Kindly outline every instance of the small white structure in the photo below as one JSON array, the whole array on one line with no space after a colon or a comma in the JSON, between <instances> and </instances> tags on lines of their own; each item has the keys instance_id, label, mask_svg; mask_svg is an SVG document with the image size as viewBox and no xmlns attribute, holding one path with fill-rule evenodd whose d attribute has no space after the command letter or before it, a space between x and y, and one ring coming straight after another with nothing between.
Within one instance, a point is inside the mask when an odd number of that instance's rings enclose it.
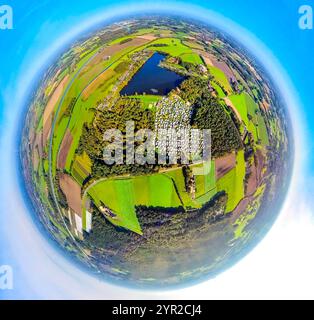
<instances>
[{"instance_id":1,"label":"small white structure","mask_svg":"<svg viewBox=\"0 0 314 320\"><path fill-rule=\"evenodd\" d=\"M82 222L82 218L78 215L75 212L75 220L76 230L80 233L82 234L83 232Z\"/></svg>"},{"instance_id":2,"label":"small white structure","mask_svg":"<svg viewBox=\"0 0 314 320\"><path fill-rule=\"evenodd\" d=\"M86 229L85 227L86 232L90 233L89 232L91 231L92 227L92 216L91 211L90 213L87 209L86 211Z\"/></svg>"}]
</instances>

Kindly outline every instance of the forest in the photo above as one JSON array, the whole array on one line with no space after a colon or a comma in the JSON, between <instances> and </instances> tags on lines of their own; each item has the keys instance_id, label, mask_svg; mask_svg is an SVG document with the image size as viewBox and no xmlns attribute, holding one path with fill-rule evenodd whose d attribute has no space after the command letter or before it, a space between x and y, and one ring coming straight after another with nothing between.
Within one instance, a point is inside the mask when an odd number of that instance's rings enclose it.
<instances>
[{"instance_id":1,"label":"forest","mask_svg":"<svg viewBox=\"0 0 314 320\"><path fill-rule=\"evenodd\" d=\"M92 174L91 178L96 179L108 176L112 176L128 174L136 175L147 174L157 172L161 167L157 164L148 164L142 165L138 164L126 165L124 160L122 165L115 164L107 165L103 159L103 152L105 147L109 142L105 142L103 137L106 130L117 129L122 133L124 139L126 135L126 122L133 120L135 127L135 132L141 129L145 129L154 130L155 124L155 114L153 110L144 108L141 99L124 96L118 98L114 106L104 111L99 109L96 113L94 121L88 125L84 125L78 148L77 153L82 154L85 150L92 162ZM210 93L208 82L210 80L197 77L190 77L181 84L179 89L174 89L169 95L178 95L187 103L192 104L191 127L199 129L211 129L212 157L218 157L239 149L243 148L241 138L237 126L218 99ZM126 145L124 140L123 157L125 161L126 155Z\"/></svg>"},{"instance_id":2,"label":"forest","mask_svg":"<svg viewBox=\"0 0 314 320\"><path fill-rule=\"evenodd\" d=\"M211 149L212 157L217 157L222 156L235 150L239 150L243 147L241 138L236 123L232 120L231 116L227 114L221 102L215 96L211 95L208 89L208 80L196 77L191 77L181 84L179 94L185 101L189 101L193 106L193 112L191 122L191 126L199 129L211 129Z\"/></svg>"}]
</instances>

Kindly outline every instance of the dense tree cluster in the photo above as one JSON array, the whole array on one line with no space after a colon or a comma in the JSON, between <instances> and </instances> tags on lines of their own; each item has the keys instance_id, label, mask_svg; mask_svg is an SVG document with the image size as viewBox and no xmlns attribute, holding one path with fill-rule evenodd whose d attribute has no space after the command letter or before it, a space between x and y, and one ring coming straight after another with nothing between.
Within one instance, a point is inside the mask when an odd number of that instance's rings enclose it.
<instances>
[{"instance_id":1,"label":"dense tree cluster","mask_svg":"<svg viewBox=\"0 0 314 320\"><path fill-rule=\"evenodd\" d=\"M180 88L180 96L183 100L193 104L196 100L199 97L204 93L209 90L208 81L208 80L200 78L201 77L191 77L181 83Z\"/></svg>"},{"instance_id":2,"label":"dense tree cluster","mask_svg":"<svg viewBox=\"0 0 314 320\"><path fill-rule=\"evenodd\" d=\"M109 142L104 141L103 137L106 130L117 129L121 131L124 136L126 131L126 121L134 121L135 128L135 132L141 129L149 129L153 130L154 126L154 116L153 112L147 109L143 108L142 102L138 99L125 97L120 97L116 102L113 107L104 111L98 111L93 123L89 125L84 125L77 152L80 154L84 151L88 154L93 163L92 168L92 176L96 178L113 175L120 175L128 173L135 174L143 174L153 172L156 168L152 165L143 166L139 165L114 165L110 166L105 164L103 160L103 152L104 148Z\"/></svg>"},{"instance_id":3,"label":"dense tree cluster","mask_svg":"<svg viewBox=\"0 0 314 320\"><path fill-rule=\"evenodd\" d=\"M210 236L209 228L213 224L227 217L224 213L227 197L225 193L219 193L201 209L187 212L182 208L163 208L139 206L136 209L138 219L143 231L143 236L127 230L122 229L111 224L96 209L93 215L93 229L90 234L86 234L84 242L92 250L99 250L99 255L103 249L109 257L111 252L111 259L115 259L116 253L119 252L119 256L129 257L131 260L133 253L138 260L141 255L141 250L146 250L143 248L158 248L156 247L175 249L179 246L189 247L189 245L196 235L201 232ZM167 253L171 255L171 249Z\"/></svg>"},{"instance_id":4,"label":"dense tree cluster","mask_svg":"<svg viewBox=\"0 0 314 320\"><path fill-rule=\"evenodd\" d=\"M221 103L217 98L210 94L208 87L208 80L200 78L192 77L182 83L180 89L180 96L185 100L193 104L193 113L191 123L193 126L199 129L210 129L212 142L211 151L213 157L218 157L228 153L234 150L238 150L242 148L242 141L237 126L238 124L233 121L231 116L226 111Z\"/></svg>"},{"instance_id":5,"label":"dense tree cluster","mask_svg":"<svg viewBox=\"0 0 314 320\"><path fill-rule=\"evenodd\" d=\"M103 159L103 152L104 148L109 142L104 141L103 136L105 131L111 129L117 129L121 131L125 137L127 121L134 120L135 128L135 132L141 129L149 129L154 130L155 122L155 115L153 111L144 108L140 99L131 98L124 96L118 98L113 107L103 110L97 110L94 121L89 125L84 125L77 152L80 154L85 150L92 161L92 172L91 177L96 179L102 177L116 175L131 174L133 175L157 172L159 168L158 164L154 165L106 165ZM193 106L193 113L191 119L191 126L200 129L211 129L212 143L212 155L215 157L221 156L232 151L242 148L242 143L237 124L227 112L219 100L210 93L208 84L208 80L197 77L190 77L181 84L179 91L175 90L170 94L179 94L182 99ZM124 158L126 153L124 149Z\"/></svg>"},{"instance_id":6,"label":"dense tree cluster","mask_svg":"<svg viewBox=\"0 0 314 320\"><path fill-rule=\"evenodd\" d=\"M238 150L242 148L242 143L240 135L235 125L232 121L230 117L225 111L218 100L213 98L208 94L204 94L196 100L194 107L194 113L193 117L192 122L197 128L202 129L211 129L211 138L212 142L211 147L212 156L217 157L222 156L234 150Z\"/></svg>"},{"instance_id":7,"label":"dense tree cluster","mask_svg":"<svg viewBox=\"0 0 314 320\"><path fill-rule=\"evenodd\" d=\"M156 48L161 47L167 47L168 45L169 44L161 43L154 43L156 44L152 44L146 47L148 48L153 47L151 48L155 48L158 47Z\"/></svg>"}]
</instances>

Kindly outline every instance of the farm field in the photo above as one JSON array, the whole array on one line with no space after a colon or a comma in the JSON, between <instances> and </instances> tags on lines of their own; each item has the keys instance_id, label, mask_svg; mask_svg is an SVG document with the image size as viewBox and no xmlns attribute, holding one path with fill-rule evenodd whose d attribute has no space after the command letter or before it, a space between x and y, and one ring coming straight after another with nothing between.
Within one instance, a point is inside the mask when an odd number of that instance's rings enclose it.
<instances>
[{"instance_id":1,"label":"farm field","mask_svg":"<svg viewBox=\"0 0 314 320\"><path fill-rule=\"evenodd\" d=\"M226 92L228 92L228 94L231 94L233 91L227 78L224 72L220 69L216 67L212 66L208 66L209 71L214 78L219 84L219 85L223 87Z\"/></svg>"},{"instance_id":2,"label":"farm field","mask_svg":"<svg viewBox=\"0 0 314 320\"><path fill-rule=\"evenodd\" d=\"M217 191L225 191L228 196L228 200L226 210L227 213L233 211L244 196L244 183L246 168L244 157L244 151L239 151L236 158L236 167L227 173L217 181Z\"/></svg>"},{"instance_id":3,"label":"farm field","mask_svg":"<svg viewBox=\"0 0 314 320\"><path fill-rule=\"evenodd\" d=\"M153 107L161 98L161 96L151 95L135 95L133 96L127 96L130 98L140 99L143 103L144 108L153 108Z\"/></svg>"},{"instance_id":4,"label":"farm field","mask_svg":"<svg viewBox=\"0 0 314 320\"><path fill-rule=\"evenodd\" d=\"M27 189L39 219L53 240L80 263L91 269L93 273L125 284L129 282L142 286L155 286L166 287L216 274L239 259L248 248L256 244L271 225L279 211L284 194L288 187L290 168L289 118L285 118L285 106L264 69L236 42L218 30L197 22L160 15L128 19L103 26L72 43L46 71L34 96L25 120L21 150L21 160ZM135 138L131 147L126 124L133 120ZM201 160L211 147L211 159L202 164ZM211 140L205 139L204 130L210 130ZM159 139L158 133L167 132L167 139ZM158 137L151 146L147 141L154 137ZM163 150L166 154L162 160Z\"/></svg>"},{"instance_id":5,"label":"farm field","mask_svg":"<svg viewBox=\"0 0 314 320\"><path fill-rule=\"evenodd\" d=\"M269 144L267 131L265 122L256 103L253 100L247 93L242 93L239 95L233 95L228 97L233 104L239 112L243 121L247 128L253 135L256 142L260 140L262 145L265 146Z\"/></svg>"},{"instance_id":6,"label":"farm field","mask_svg":"<svg viewBox=\"0 0 314 320\"><path fill-rule=\"evenodd\" d=\"M109 179L98 183L87 191L88 193L98 207L105 206L112 210L115 215L116 213L116 218L107 218L114 224L141 234L142 232L136 216L135 206L141 205L159 207L178 207L182 205L173 184L172 180L163 175L155 174L157 175L135 177L131 178L125 178ZM160 185L164 185L161 190Z\"/></svg>"},{"instance_id":7,"label":"farm field","mask_svg":"<svg viewBox=\"0 0 314 320\"><path fill-rule=\"evenodd\" d=\"M208 174L202 175L197 175L196 178L197 191L195 200L192 199L191 195L186 192L185 182L182 168L172 169L167 172L144 176L126 177L118 177L114 179L108 179L97 182L88 189L88 194L98 207L104 206L110 209L113 213L117 215L117 218L107 217L114 224L139 233L141 232L137 220L135 207L140 205L150 207L161 207L176 208L180 207L189 208L199 208L207 202L216 194L215 175L215 168L213 160ZM194 168L202 169L204 164L191 166ZM159 188L162 184L163 188Z\"/></svg>"},{"instance_id":8,"label":"farm field","mask_svg":"<svg viewBox=\"0 0 314 320\"><path fill-rule=\"evenodd\" d=\"M79 80L75 86L71 87L68 96L75 94L79 96L73 103L71 118L64 117L56 127L53 148L53 156L60 145L67 129L73 137L66 157L65 168L81 185L90 173L90 164L86 170L80 162L80 158L75 156L84 123L89 124L94 119L94 107L102 96L106 96L107 92L117 80L127 69L128 60L127 54L146 48L159 51L174 57L180 57L183 61L197 65L204 63L199 55L195 53L192 49L203 49L199 44L175 38L168 38L154 39L155 35L150 37L148 33L153 31L149 29L147 30L139 30L136 34L119 38L111 42L110 46L119 48L119 50L106 48L103 50L114 54L99 65L85 68L77 75ZM218 192L232 190L234 185L238 186L239 168L241 160L236 167L224 177L217 181L217 186L215 179L215 169L205 176L195 176L197 189L194 201L185 190L185 184L181 169L170 171L167 175L172 181L179 192L179 205L192 208L198 208L208 201ZM267 133L264 129L265 125L256 113L256 105L247 93L237 95L228 96L239 112L244 122L252 133L257 141L260 136L262 141L266 143ZM217 82L211 82L221 99L225 97L225 91L230 94L232 90L226 75L218 67L208 66L209 71ZM145 109L152 109L160 99L160 96L151 95L128 96L139 99ZM143 200L136 201L142 198L137 196L128 202L133 211L137 203L154 205L153 200L142 194ZM227 210L233 210L238 199L242 197L240 190L233 203L229 200ZM257 120L261 128L257 129L255 123L249 120L248 115ZM97 201L99 192L91 191ZM112 210L123 210L114 204ZM144 39L150 39L149 44L144 43ZM125 225L127 225L128 218L125 218ZM131 45L137 43L138 47ZM64 99L69 102L69 97ZM110 183L100 182L105 185ZM214 160L211 167L214 168ZM95 61L99 60L96 55ZM54 173L56 168L52 167ZM158 201L154 204L160 205ZM143 39L138 39L141 35Z\"/></svg>"},{"instance_id":9,"label":"farm field","mask_svg":"<svg viewBox=\"0 0 314 320\"><path fill-rule=\"evenodd\" d=\"M217 92L219 97L222 98L226 97L226 95L221 87L221 86L216 83L212 81L211 80L211 85Z\"/></svg>"},{"instance_id":10,"label":"farm field","mask_svg":"<svg viewBox=\"0 0 314 320\"><path fill-rule=\"evenodd\" d=\"M189 47L183 44L181 40L176 38L161 38L163 39L158 39L154 41L147 46L150 49L165 53L170 55L174 57L180 57L183 61L188 62L194 64L203 64L203 62L198 54L194 53L192 49Z\"/></svg>"},{"instance_id":11,"label":"farm field","mask_svg":"<svg viewBox=\"0 0 314 320\"><path fill-rule=\"evenodd\" d=\"M90 123L93 117L93 112L89 112L90 109L94 107L101 97L105 96L110 88L110 85L104 88L104 85L100 85L93 90L91 95L87 99L81 96L98 78L102 76L103 72L99 69L94 68L88 72L84 71L79 75L79 86L73 87L67 96L77 93L78 97L74 103L74 107L72 110L72 116L66 128L62 126L56 126L55 130L57 138L54 142L53 147L53 159L55 159L57 150L60 145L60 141L65 133L65 129L69 128L71 133L74 138L67 157L65 169L70 172L73 159L79 141L78 141L81 134L82 127L84 123ZM156 47L159 51L170 54L174 56L180 56L183 61L189 62L195 64L202 64L202 61L198 55L192 52L192 50L188 47L183 45L180 40L173 38L165 38L152 41L150 45L166 44L166 47ZM117 72L117 67L121 60L125 59L124 56L134 50L138 50L144 45L142 44L137 48L132 46L124 48L110 57L102 67L106 70L110 67L107 72L111 71L110 79L110 83L114 84L125 69L121 69ZM149 95L141 98L145 106L149 106L151 102L156 102L158 98ZM87 82L84 79L94 73L96 75L83 86L83 83ZM125 40L130 38L125 38L113 43L118 45ZM125 45L132 41L127 41L121 45ZM53 168L53 172L55 172L55 168ZM84 78L80 75L83 74Z\"/></svg>"}]
</instances>

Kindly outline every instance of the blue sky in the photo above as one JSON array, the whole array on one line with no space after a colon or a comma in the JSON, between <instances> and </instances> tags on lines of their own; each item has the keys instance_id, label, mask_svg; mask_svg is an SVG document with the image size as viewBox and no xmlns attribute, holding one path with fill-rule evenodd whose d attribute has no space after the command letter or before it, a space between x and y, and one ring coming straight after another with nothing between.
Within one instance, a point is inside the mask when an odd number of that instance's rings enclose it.
<instances>
[{"instance_id":1,"label":"blue sky","mask_svg":"<svg viewBox=\"0 0 314 320\"><path fill-rule=\"evenodd\" d=\"M309 266L314 266L314 257L309 257L307 250L301 250L295 244L295 252L286 250L285 244L291 240L291 233L298 238L300 246L314 240L310 234L314 234L311 193L313 192L314 158L312 154L314 143L312 128L314 124L313 98L314 48L314 30L299 30L298 25L298 9L301 4L314 4L313 0L279 0L275 1L241 0L236 2L230 0L169 2L155 1L102 1L96 0L40 1L30 0L26 2L5 0L5 4L12 5L14 12L14 30L0 30L0 86L1 90L0 111L1 150L10 150L0 156L2 184L0 207L0 264L9 264L13 266L15 278L15 289L10 292L0 292L0 296L18 298L44 298L109 297L107 291L114 297L157 298L158 293L133 292L98 282L78 270L72 270L72 266L59 255L42 236L29 218L21 197L16 179L16 146L13 141L23 105L33 79L52 56L86 27L97 21L125 10L150 10L163 8L172 12L186 11L212 23L216 22L244 43L275 74L284 74L278 82L283 84L287 98L295 106L289 111L295 126L295 138L297 146L299 168L287 202L280 218L266 239L246 258L236 266L213 281L201 285L196 289L188 289L205 297L215 297L214 292L221 297L232 297L232 288L225 294L221 287L228 288L228 284L237 285L238 278L245 277L241 282L242 291L233 293L244 297L247 289L257 296L268 290L260 279L274 279L276 268L268 269L266 257L274 259L279 271L284 262L298 268L289 260L294 253L299 260L306 261L309 269L305 268L304 286L308 286L312 283L306 280L313 276ZM284 278L279 280L277 296L287 294ZM186 291L164 293L163 297L168 298L185 297ZM44 261L39 265L47 271L38 275L36 260ZM299 283L293 281L293 276L292 283L289 287L292 295ZM275 249L286 255L276 262ZM246 272L252 269L256 270L256 275ZM250 283L260 284L258 288L252 287ZM258 267L264 261L263 270ZM272 241L276 241L278 248L274 246ZM48 275L54 274L54 281ZM85 295L77 293L85 291Z\"/></svg>"},{"instance_id":2,"label":"blue sky","mask_svg":"<svg viewBox=\"0 0 314 320\"><path fill-rule=\"evenodd\" d=\"M314 112L311 106L312 98L310 94L313 88L312 73L314 69L314 61L312 54L314 47L314 31L306 31L298 29L298 9L301 4L314 4L313 0L299 0L289 1L285 0L267 1L240 0L235 7L233 0L210 0L208 1L189 1L177 2L179 7L183 7L183 3L194 4L214 11L232 20L251 32L265 44L278 59L289 75L302 99L303 106L307 110L307 121L314 121ZM16 72L25 58L25 50L31 48L35 51L50 44L51 40L56 39L71 26L99 10L105 10L112 7L127 5L140 2L134 1L100 1L96 0L86 1L51 1L47 0L38 2L33 0L25 2L8 0L5 2L14 8L14 30L0 33L1 44L3 48L0 53L1 63L0 84L2 89L8 82L13 81L16 76ZM144 1L148 8L151 1ZM39 37L38 32L44 33ZM156 5L156 0L151 2Z\"/></svg>"}]
</instances>

